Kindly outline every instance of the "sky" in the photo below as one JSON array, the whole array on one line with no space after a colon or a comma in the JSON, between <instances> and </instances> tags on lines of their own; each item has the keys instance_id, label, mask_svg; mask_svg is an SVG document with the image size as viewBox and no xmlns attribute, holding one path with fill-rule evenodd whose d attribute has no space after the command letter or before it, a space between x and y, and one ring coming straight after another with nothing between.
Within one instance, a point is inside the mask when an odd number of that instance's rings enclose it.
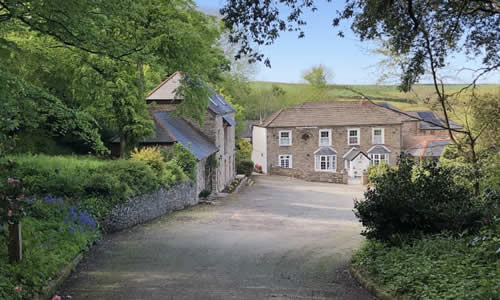
<instances>
[{"instance_id":1,"label":"sky","mask_svg":"<svg viewBox=\"0 0 500 300\"><path fill-rule=\"evenodd\" d=\"M371 42L361 42L352 32L349 28L350 24L344 22L339 28L334 28L331 24L337 10L341 9L344 1L334 1L330 3L323 1L317 1L318 11L305 13L304 18L307 24L304 28L305 38L297 39L297 33L282 33L273 45L258 48L271 62L271 68L265 67L262 63L258 65L254 80L296 83L303 82L302 76L303 72L318 64L322 64L332 71L333 75L331 82L338 84L376 84L380 74L378 63L385 57L372 53L377 45ZM463 55L457 55L450 60L450 65L446 71L447 83L458 83L469 82L474 75L469 72L458 72L456 66L473 68L478 66L477 62L471 61ZM225 4L225 0L195 0L201 10L210 13L214 13ZM481 83L500 83L500 71L483 79ZM338 37L337 32L341 28L345 34L344 38ZM422 83L429 82L429 79L423 78ZM385 82L389 84L397 82Z\"/></svg>"}]
</instances>

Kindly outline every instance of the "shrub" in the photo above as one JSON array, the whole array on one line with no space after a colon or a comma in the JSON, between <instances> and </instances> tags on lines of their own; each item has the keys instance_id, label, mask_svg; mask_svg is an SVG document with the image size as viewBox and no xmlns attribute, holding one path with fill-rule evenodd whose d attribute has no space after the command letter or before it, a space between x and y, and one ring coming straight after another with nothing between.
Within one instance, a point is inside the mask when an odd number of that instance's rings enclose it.
<instances>
[{"instance_id":1,"label":"shrub","mask_svg":"<svg viewBox=\"0 0 500 300\"><path fill-rule=\"evenodd\" d=\"M158 147L144 147L139 149L135 148L131 155L130 159L136 161L142 161L146 163L151 167L158 173L161 174L165 168L165 161L163 156L161 152Z\"/></svg>"},{"instance_id":2,"label":"shrub","mask_svg":"<svg viewBox=\"0 0 500 300\"><path fill-rule=\"evenodd\" d=\"M410 242L406 242L399 246L390 246L381 242L369 240L354 255L352 261L353 266L391 294L403 299L497 299L500 294L500 254L494 254L498 243L492 248L490 242L486 243L477 242L475 246L470 245L475 238L468 236L456 237L445 234L427 236L421 239ZM500 236L500 226L495 232L489 231L494 236Z\"/></svg>"},{"instance_id":3,"label":"shrub","mask_svg":"<svg viewBox=\"0 0 500 300\"><path fill-rule=\"evenodd\" d=\"M246 174L244 175L249 176L251 175L253 171L254 165L253 161L249 160L240 160L242 161L237 161L236 166L237 175L238 174Z\"/></svg>"},{"instance_id":4,"label":"shrub","mask_svg":"<svg viewBox=\"0 0 500 300\"><path fill-rule=\"evenodd\" d=\"M389 165L384 162L382 162L379 164L374 166L370 166L368 170L368 175L370 183L371 182L377 177L379 177L386 173L389 169L390 168Z\"/></svg>"},{"instance_id":5,"label":"shrub","mask_svg":"<svg viewBox=\"0 0 500 300\"><path fill-rule=\"evenodd\" d=\"M239 160L250 160L251 158L252 146L248 140L242 138L238 138L236 141L236 149L237 147L236 155L236 159Z\"/></svg>"},{"instance_id":6,"label":"shrub","mask_svg":"<svg viewBox=\"0 0 500 300\"><path fill-rule=\"evenodd\" d=\"M360 220L365 228L362 235L379 240L395 242L402 238L410 236L417 236L423 233L436 233L444 231L449 231L457 233L467 229L471 229L478 225L483 213L478 199L472 196L471 192L465 187L454 182L453 169L441 167L434 162L424 163L418 167L413 160L402 156L398 169L390 169L385 173L373 178L374 187L369 187L365 193L365 200L355 201L355 214Z\"/></svg>"},{"instance_id":7,"label":"shrub","mask_svg":"<svg viewBox=\"0 0 500 300\"><path fill-rule=\"evenodd\" d=\"M175 161L177 165L179 165L182 170L193 182L196 178L197 159L191 152L180 143L176 143L173 147L163 147L161 150L162 155L166 161Z\"/></svg>"},{"instance_id":8,"label":"shrub","mask_svg":"<svg viewBox=\"0 0 500 300\"><path fill-rule=\"evenodd\" d=\"M207 198L212 193L211 190L206 189L202 190L199 194L199 198Z\"/></svg>"}]
</instances>

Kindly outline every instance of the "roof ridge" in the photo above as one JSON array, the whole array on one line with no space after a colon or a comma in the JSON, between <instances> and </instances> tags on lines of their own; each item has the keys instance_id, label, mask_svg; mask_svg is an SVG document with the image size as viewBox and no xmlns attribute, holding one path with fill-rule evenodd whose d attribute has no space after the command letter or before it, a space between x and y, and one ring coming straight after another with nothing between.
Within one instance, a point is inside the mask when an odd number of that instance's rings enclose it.
<instances>
[{"instance_id":1,"label":"roof ridge","mask_svg":"<svg viewBox=\"0 0 500 300\"><path fill-rule=\"evenodd\" d=\"M175 72L171 74L168 78L163 81L151 91L150 91L146 97L148 97L150 96L160 88L166 83L170 80L177 74L181 76L182 78L182 73L179 71L175 71Z\"/></svg>"},{"instance_id":2,"label":"roof ridge","mask_svg":"<svg viewBox=\"0 0 500 300\"><path fill-rule=\"evenodd\" d=\"M283 108L281 108L272 119L268 122L267 123L265 127L269 126L282 112L283 110Z\"/></svg>"}]
</instances>

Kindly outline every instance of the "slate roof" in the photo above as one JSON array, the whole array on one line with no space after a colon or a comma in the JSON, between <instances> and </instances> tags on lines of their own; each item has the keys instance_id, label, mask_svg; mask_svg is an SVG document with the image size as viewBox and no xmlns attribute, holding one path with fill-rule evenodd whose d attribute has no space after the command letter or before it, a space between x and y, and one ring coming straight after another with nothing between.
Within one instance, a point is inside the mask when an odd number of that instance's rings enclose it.
<instances>
[{"instance_id":1,"label":"slate roof","mask_svg":"<svg viewBox=\"0 0 500 300\"><path fill-rule=\"evenodd\" d=\"M147 144L168 144L173 143L177 141L168 131L158 120L154 120L155 129L154 130L154 135L146 138L140 143ZM118 143L120 142L120 138L121 137L117 136L110 141L113 143Z\"/></svg>"},{"instance_id":2,"label":"slate roof","mask_svg":"<svg viewBox=\"0 0 500 300\"><path fill-rule=\"evenodd\" d=\"M441 138L434 136L410 136L405 138L405 151L412 156L417 157L440 157L444 149L447 145L451 144L451 140L448 138Z\"/></svg>"},{"instance_id":3,"label":"slate roof","mask_svg":"<svg viewBox=\"0 0 500 300\"><path fill-rule=\"evenodd\" d=\"M153 113L155 119L179 142L185 147L189 149L196 157L199 161L200 160L218 151L217 150L216 146L206 137L187 122L181 118L175 117L172 112L161 111Z\"/></svg>"},{"instance_id":4,"label":"slate roof","mask_svg":"<svg viewBox=\"0 0 500 300\"><path fill-rule=\"evenodd\" d=\"M343 158L347 160L351 161L360 153L359 149L355 148L351 148L346 154L344 154Z\"/></svg>"},{"instance_id":5,"label":"slate roof","mask_svg":"<svg viewBox=\"0 0 500 300\"><path fill-rule=\"evenodd\" d=\"M336 126L359 125L370 125L401 124L404 118L399 114L382 107L373 104L368 101L331 101L329 102L307 102L292 108L283 109L271 115L260 125L255 126L268 127L291 127L314 126Z\"/></svg>"},{"instance_id":6,"label":"slate roof","mask_svg":"<svg viewBox=\"0 0 500 300\"><path fill-rule=\"evenodd\" d=\"M233 119L228 115L224 115L223 118L223 120L229 124L231 126L235 126L236 124L235 120Z\"/></svg>"},{"instance_id":7,"label":"slate roof","mask_svg":"<svg viewBox=\"0 0 500 300\"><path fill-rule=\"evenodd\" d=\"M146 100L152 101L157 100L183 100L182 96L176 94L175 90L180 86L183 76L181 72L175 72L166 79L150 92L147 97ZM211 88L212 94L209 98L208 108L213 112L218 115L223 115L235 112L234 108L219 94L213 90Z\"/></svg>"},{"instance_id":8,"label":"slate roof","mask_svg":"<svg viewBox=\"0 0 500 300\"><path fill-rule=\"evenodd\" d=\"M429 111L412 111L407 113L418 118L423 121L419 121L419 129L424 130L443 130L442 126L446 126L444 119L433 112ZM455 129L459 129L463 128L461 125L451 120L450 119L450 124L451 128Z\"/></svg>"},{"instance_id":9,"label":"slate roof","mask_svg":"<svg viewBox=\"0 0 500 300\"><path fill-rule=\"evenodd\" d=\"M245 138L252 138L252 130L254 125L258 125L259 124L259 120L248 120L246 124L245 129L238 133L238 136Z\"/></svg>"},{"instance_id":10,"label":"slate roof","mask_svg":"<svg viewBox=\"0 0 500 300\"><path fill-rule=\"evenodd\" d=\"M212 95L209 100L208 108L213 112L218 115L223 115L235 112L235 110L221 95L214 91Z\"/></svg>"},{"instance_id":11,"label":"slate roof","mask_svg":"<svg viewBox=\"0 0 500 300\"><path fill-rule=\"evenodd\" d=\"M321 147L315 151L314 154L317 155L336 155L337 153L333 148L329 147Z\"/></svg>"},{"instance_id":12,"label":"slate roof","mask_svg":"<svg viewBox=\"0 0 500 300\"><path fill-rule=\"evenodd\" d=\"M367 151L367 153L372 154L381 154L390 153L391 151L386 147L382 145L376 145L372 147Z\"/></svg>"}]
</instances>

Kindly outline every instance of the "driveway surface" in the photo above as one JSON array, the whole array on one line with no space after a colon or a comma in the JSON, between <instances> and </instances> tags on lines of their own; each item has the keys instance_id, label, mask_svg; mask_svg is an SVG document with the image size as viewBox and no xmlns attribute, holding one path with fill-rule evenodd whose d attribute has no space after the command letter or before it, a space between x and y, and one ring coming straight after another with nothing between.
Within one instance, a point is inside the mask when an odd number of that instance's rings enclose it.
<instances>
[{"instance_id":1,"label":"driveway surface","mask_svg":"<svg viewBox=\"0 0 500 300\"><path fill-rule=\"evenodd\" d=\"M347 263L354 248L358 247L362 239L359 234L361 229L352 212L353 198L362 196L362 187L308 182L283 177L257 176L255 186L245 188L241 193L218 199L214 205L201 205L163 217L153 222L110 236L93 248L87 257L63 286L59 294L72 299L299 299L361 299L374 299L352 279L347 271Z\"/></svg>"}]
</instances>

